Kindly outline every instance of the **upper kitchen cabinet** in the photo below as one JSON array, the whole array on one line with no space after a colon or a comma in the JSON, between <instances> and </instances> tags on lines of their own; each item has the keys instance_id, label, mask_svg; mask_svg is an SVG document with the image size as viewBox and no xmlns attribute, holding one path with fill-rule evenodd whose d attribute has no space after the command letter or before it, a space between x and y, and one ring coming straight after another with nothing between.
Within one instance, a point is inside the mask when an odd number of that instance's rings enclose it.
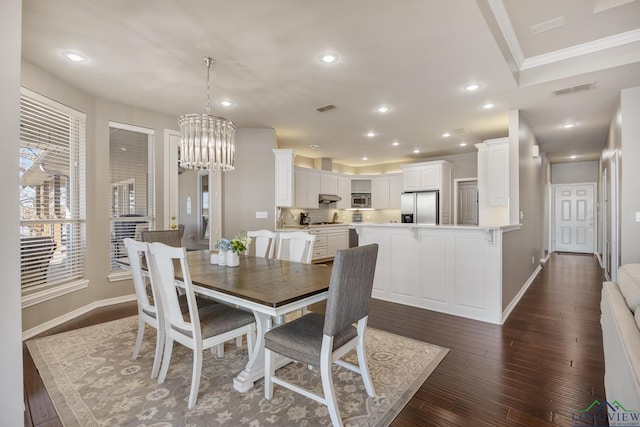
<instances>
[{"instance_id":1,"label":"upper kitchen cabinet","mask_svg":"<svg viewBox=\"0 0 640 427\"><path fill-rule=\"evenodd\" d=\"M509 196L509 162L508 137L484 141L488 148L489 178L489 193L490 203L492 206L507 205Z\"/></svg>"},{"instance_id":2,"label":"upper kitchen cabinet","mask_svg":"<svg viewBox=\"0 0 640 427\"><path fill-rule=\"evenodd\" d=\"M351 179L348 177L338 176L338 190L337 194L341 197L341 200L337 202L337 209L347 209L351 208Z\"/></svg>"},{"instance_id":3,"label":"upper kitchen cabinet","mask_svg":"<svg viewBox=\"0 0 640 427\"><path fill-rule=\"evenodd\" d=\"M294 162L295 150L285 149L275 149L273 150L275 157L275 205L282 207L294 207Z\"/></svg>"},{"instance_id":4,"label":"upper kitchen cabinet","mask_svg":"<svg viewBox=\"0 0 640 427\"><path fill-rule=\"evenodd\" d=\"M401 195L403 191L403 174L395 174L389 176L389 208L394 209L400 209L401 205Z\"/></svg>"},{"instance_id":5,"label":"upper kitchen cabinet","mask_svg":"<svg viewBox=\"0 0 640 427\"><path fill-rule=\"evenodd\" d=\"M320 194L331 194L336 195L339 193L338 188L338 176L331 172L323 172L319 172L320 184L320 191L319 189Z\"/></svg>"},{"instance_id":6,"label":"upper kitchen cabinet","mask_svg":"<svg viewBox=\"0 0 640 427\"><path fill-rule=\"evenodd\" d=\"M319 209L319 194L320 184L319 173L314 170L296 167L294 171L295 189L295 208L312 209Z\"/></svg>"},{"instance_id":7,"label":"upper kitchen cabinet","mask_svg":"<svg viewBox=\"0 0 640 427\"><path fill-rule=\"evenodd\" d=\"M371 179L371 207L374 209L388 209L390 199L389 195L390 187L389 177L376 177Z\"/></svg>"},{"instance_id":8,"label":"upper kitchen cabinet","mask_svg":"<svg viewBox=\"0 0 640 427\"><path fill-rule=\"evenodd\" d=\"M439 191L448 190L449 184L451 177L451 163L443 160L439 161L435 161L403 165L403 191L408 192L441 190Z\"/></svg>"}]
</instances>

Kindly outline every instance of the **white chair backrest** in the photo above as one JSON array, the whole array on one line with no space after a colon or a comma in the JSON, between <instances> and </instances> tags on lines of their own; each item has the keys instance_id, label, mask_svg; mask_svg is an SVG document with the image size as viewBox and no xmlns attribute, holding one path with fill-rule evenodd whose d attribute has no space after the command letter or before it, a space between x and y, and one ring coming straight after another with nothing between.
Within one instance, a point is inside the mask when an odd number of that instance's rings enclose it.
<instances>
[{"instance_id":1,"label":"white chair backrest","mask_svg":"<svg viewBox=\"0 0 640 427\"><path fill-rule=\"evenodd\" d=\"M312 259L314 243L316 239L315 235L303 232L293 232L289 233L280 233L278 240L277 259L310 264ZM288 242L288 256L285 255L283 248L285 242Z\"/></svg>"},{"instance_id":2,"label":"white chair backrest","mask_svg":"<svg viewBox=\"0 0 640 427\"><path fill-rule=\"evenodd\" d=\"M144 242L140 242L130 238L127 238L123 240L127 251L135 290L139 309L151 313L157 314L159 312L154 305L150 302L146 287L146 282L142 270L142 259L144 256L145 262L148 262L149 256L149 252L148 244ZM152 285L152 290L154 297L154 301L157 299Z\"/></svg>"},{"instance_id":3,"label":"white chair backrest","mask_svg":"<svg viewBox=\"0 0 640 427\"><path fill-rule=\"evenodd\" d=\"M186 249L182 247L173 247L162 243L157 242L148 244L152 260L151 264L152 276L159 294L168 328L179 329L184 335L189 336L197 342L202 340L197 304L189 270L186 260ZM190 323L184 320L179 304L175 278L174 260L179 260L183 278L189 311Z\"/></svg>"},{"instance_id":4,"label":"white chair backrest","mask_svg":"<svg viewBox=\"0 0 640 427\"><path fill-rule=\"evenodd\" d=\"M259 230L255 231L248 231L247 234L248 237L252 238L252 242L255 249L255 256L265 258L273 258L274 250L276 245L277 233L267 230Z\"/></svg>"}]
</instances>

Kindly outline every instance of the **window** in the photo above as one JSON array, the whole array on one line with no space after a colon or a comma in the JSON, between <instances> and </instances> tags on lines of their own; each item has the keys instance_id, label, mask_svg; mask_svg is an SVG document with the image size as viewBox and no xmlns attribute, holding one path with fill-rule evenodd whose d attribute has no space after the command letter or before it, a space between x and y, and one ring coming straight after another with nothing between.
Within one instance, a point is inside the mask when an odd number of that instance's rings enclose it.
<instances>
[{"instance_id":1,"label":"window","mask_svg":"<svg viewBox=\"0 0 640 427\"><path fill-rule=\"evenodd\" d=\"M154 197L153 138L153 130L118 123L110 122L109 153L110 189L110 224L111 238L110 249L111 271L117 271L121 270L116 260L121 257L126 257L126 250L123 243L124 238L132 238L140 240L142 230L154 229L155 201ZM110 275L111 280L116 276Z\"/></svg>"},{"instance_id":2,"label":"window","mask_svg":"<svg viewBox=\"0 0 640 427\"><path fill-rule=\"evenodd\" d=\"M20 109L20 217L21 283L24 305L25 299L60 289L73 290L74 283L86 286L84 278L85 224L85 115L22 87Z\"/></svg>"}]
</instances>

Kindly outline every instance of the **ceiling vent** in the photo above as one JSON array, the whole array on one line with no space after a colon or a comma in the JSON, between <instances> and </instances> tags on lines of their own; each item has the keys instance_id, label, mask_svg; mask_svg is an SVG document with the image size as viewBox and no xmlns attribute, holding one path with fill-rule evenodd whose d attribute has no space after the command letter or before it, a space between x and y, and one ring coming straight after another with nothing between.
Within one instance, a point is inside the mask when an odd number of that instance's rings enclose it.
<instances>
[{"instance_id":1,"label":"ceiling vent","mask_svg":"<svg viewBox=\"0 0 640 427\"><path fill-rule=\"evenodd\" d=\"M315 108L315 110L322 113L328 111L332 110L338 107L332 104L328 104L326 105Z\"/></svg>"},{"instance_id":2,"label":"ceiling vent","mask_svg":"<svg viewBox=\"0 0 640 427\"><path fill-rule=\"evenodd\" d=\"M573 86L555 90L553 92L553 96L558 96L570 94L578 92L593 90L595 87L595 82L586 83Z\"/></svg>"}]
</instances>

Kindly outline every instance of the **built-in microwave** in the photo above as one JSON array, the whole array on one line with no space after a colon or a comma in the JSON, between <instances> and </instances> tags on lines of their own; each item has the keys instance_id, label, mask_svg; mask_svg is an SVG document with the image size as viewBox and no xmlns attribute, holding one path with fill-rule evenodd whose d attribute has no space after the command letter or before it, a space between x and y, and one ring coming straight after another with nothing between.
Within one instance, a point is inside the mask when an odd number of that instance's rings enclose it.
<instances>
[{"instance_id":1,"label":"built-in microwave","mask_svg":"<svg viewBox=\"0 0 640 427\"><path fill-rule=\"evenodd\" d=\"M352 193L351 198L351 208L371 208L371 193Z\"/></svg>"}]
</instances>

